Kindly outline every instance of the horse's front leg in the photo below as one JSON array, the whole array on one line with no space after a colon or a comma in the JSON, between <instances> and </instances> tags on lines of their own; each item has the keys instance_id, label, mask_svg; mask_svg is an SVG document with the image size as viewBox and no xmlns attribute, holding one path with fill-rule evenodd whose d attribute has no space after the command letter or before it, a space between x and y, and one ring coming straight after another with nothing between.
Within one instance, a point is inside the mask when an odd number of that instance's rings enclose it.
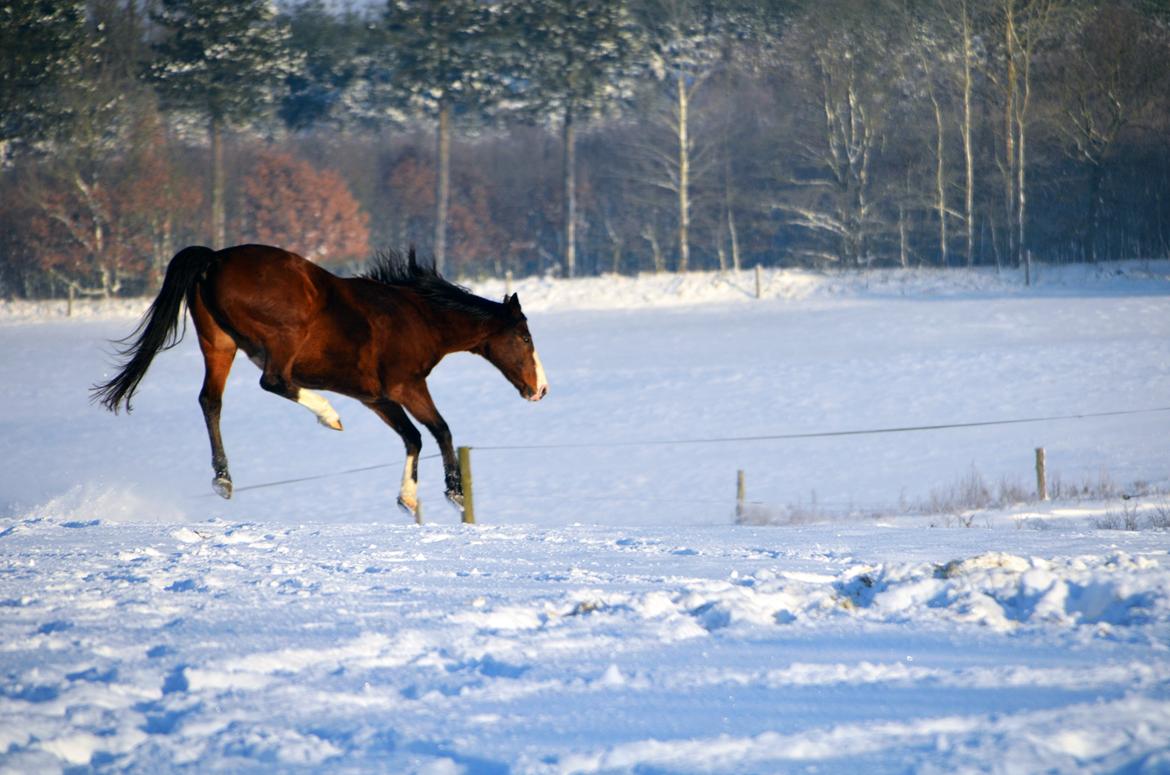
<instances>
[{"instance_id":1,"label":"horse's front leg","mask_svg":"<svg viewBox=\"0 0 1170 775\"><path fill-rule=\"evenodd\" d=\"M400 491L397 503L417 521L419 520L419 503L417 490L418 480L418 461L422 442L420 433L410 421L402 407L398 404L387 399L367 402L364 404L373 411L400 435L404 443L406 457Z\"/></svg>"},{"instance_id":2,"label":"horse's front leg","mask_svg":"<svg viewBox=\"0 0 1170 775\"><path fill-rule=\"evenodd\" d=\"M445 474L446 497L461 511L463 510L463 490L451 434L448 426L437 410L424 381L403 392L401 403L416 420L425 426L434 437L440 448Z\"/></svg>"}]
</instances>

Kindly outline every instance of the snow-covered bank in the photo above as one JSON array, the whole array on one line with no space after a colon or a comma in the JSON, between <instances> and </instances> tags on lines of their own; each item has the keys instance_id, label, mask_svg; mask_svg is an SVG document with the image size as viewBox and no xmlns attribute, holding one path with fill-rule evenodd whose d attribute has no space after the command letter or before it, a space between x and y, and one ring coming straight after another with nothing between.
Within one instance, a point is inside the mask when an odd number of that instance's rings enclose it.
<instances>
[{"instance_id":1,"label":"snow-covered bank","mask_svg":"<svg viewBox=\"0 0 1170 775\"><path fill-rule=\"evenodd\" d=\"M761 271L761 298L765 300L795 300L850 297L938 297L1041 294L1093 291L1119 293L1170 292L1170 260L1134 261L1103 264L1039 265L1033 268L1033 287L1025 287L1023 270L997 270L990 268L963 270L930 268L835 271L766 268ZM705 272L646 274L636 276L606 275L568 280L551 277L517 278L510 287L521 294L526 311L551 311L664 308L741 302L756 299L755 272L751 270L736 272ZM78 299L72 304L71 317L81 320L138 317L150 303L145 299ZM0 322L31 322L65 318L70 309L64 300L30 301L0 299ZM502 279L462 280L473 291L490 298L501 298L508 288Z\"/></svg>"},{"instance_id":2,"label":"snow-covered bank","mask_svg":"<svg viewBox=\"0 0 1170 775\"><path fill-rule=\"evenodd\" d=\"M141 316L149 306L150 299L144 298L87 299L75 299L71 306L66 300L57 299L45 300L0 299L0 323L35 323L59 320L87 321L109 319L137 318Z\"/></svg>"},{"instance_id":3,"label":"snow-covered bank","mask_svg":"<svg viewBox=\"0 0 1170 775\"><path fill-rule=\"evenodd\" d=\"M760 299L791 301L846 298L937 298L1047 295L1071 292L1140 293L1170 293L1170 260L1120 262L1112 264L1034 265L1032 287L1025 286L1024 270L997 270L989 267L964 270L929 268L813 271L809 270L765 268L761 270ZM642 274L635 277L609 275L569 280L533 277L515 281L511 287L521 294L526 309L541 310L604 309L635 309L735 303L756 300L756 281L753 269L739 272L693 272L685 274ZM507 290L502 280L469 283L479 294L497 298Z\"/></svg>"}]
</instances>

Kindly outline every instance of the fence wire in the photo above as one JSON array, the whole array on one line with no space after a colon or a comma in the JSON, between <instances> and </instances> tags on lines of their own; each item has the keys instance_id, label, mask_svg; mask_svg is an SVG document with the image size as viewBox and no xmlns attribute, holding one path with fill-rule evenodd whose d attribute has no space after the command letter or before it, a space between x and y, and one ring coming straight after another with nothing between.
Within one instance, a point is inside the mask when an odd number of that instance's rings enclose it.
<instances>
[{"instance_id":1,"label":"fence wire","mask_svg":"<svg viewBox=\"0 0 1170 775\"><path fill-rule=\"evenodd\" d=\"M506 445L476 445L469 447L476 451L533 451L567 449L640 447L740 443L924 432L954 429L964 429L1139 415L1170 412L1170 406L1146 408L954 423L829 431L769 434L761 435L640 440L622 440ZM381 463L339 471L286 479L235 488L233 493L239 493L337 477L403 465L405 460L395 463ZM420 461L440 458L439 453L419 457ZM653 499L657 502L677 502L684 499ZM193 497L212 497L213 492ZM552 499L556 496L532 496Z\"/></svg>"},{"instance_id":2,"label":"fence wire","mask_svg":"<svg viewBox=\"0 0 1170 775\"><path fill-rule=\"evenodd\" d=\"M664 446L755 442L905 433L1013 425L1072 420L1170 412L1170 406L1140 409L981 421L942 424L864 429L743 436L597 442L575 442L523 445L488 445L471 447L477 451L509 451L617 447Z\"/></svg>"}]
</instances>

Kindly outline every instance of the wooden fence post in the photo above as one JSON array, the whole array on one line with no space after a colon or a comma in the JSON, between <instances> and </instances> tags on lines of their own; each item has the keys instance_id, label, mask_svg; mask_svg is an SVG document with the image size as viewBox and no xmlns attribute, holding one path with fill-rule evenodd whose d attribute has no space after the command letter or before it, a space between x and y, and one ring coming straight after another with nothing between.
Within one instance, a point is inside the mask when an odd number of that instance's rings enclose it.
<instances>
[{"instance_id":1,"label":"wooden fence post","mask_svg":"<svg viewBox=\"0 0 1170 775\"><path fill-rule=\"evenodd\" d=\"M1037 489L1037 493L1039 501L1048 501L1048 496L1046 478L1046 453L1043 447L1035 448L1035 462Z\"/></svg>"},{"instance_id":2,"label":"wooden fence post","mask_svg":"<svg viewBox=\"0 0 1170 775\"><path fill-rule=\"evenodd\" d=\"M475 524L472 471L470 456L471 447L460 446L457 451L459 467L463 491L463 508L462 523L467 524Z\"/></svg>"},{"instance_id":3,"label":"wooden fence post","mask_svg":"<svg viewBox=\"0 0 1170 775\"><path fill-rule=\"evenodd\" d=\"M763 291L762 274L762 269L761 265L757 263L755 266L755 282L756 298L761 300Z\"/></svg>"},{"instance_id":4,"label":"wooden fence post","mask_svg":"<svg viewBox=\"0 0 1170 775\"><path fill-rule=\"evenodd\" d=\"M737 522L742 519L744 512L744 506L746 497L745 478L744 470L740 469L737 472L736 516Z\"/></svg>"},{"instance_id":5,"label":"wooden fence post","mask_svg":"<svg viewBox=\"0 0 1170 775\"><path fill-rule=\"evenodd\" d=\"M513 291L513 274L512 270L507 270L505 273L505 296L510 296Z\"/></svg>"}]
</instances>

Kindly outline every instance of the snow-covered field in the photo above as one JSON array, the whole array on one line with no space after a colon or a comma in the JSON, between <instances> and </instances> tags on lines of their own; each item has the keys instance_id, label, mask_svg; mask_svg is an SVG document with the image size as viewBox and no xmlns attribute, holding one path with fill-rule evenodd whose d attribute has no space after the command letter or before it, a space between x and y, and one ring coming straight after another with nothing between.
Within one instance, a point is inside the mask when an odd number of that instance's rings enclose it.
<instances>
[{"instance_id":1,"label":"snow-covered field","mask_svg":"<svg viewBox=\"0 0 1170 775\"><path fill-rule=\"evenodd\" d=\"M203 368L192 337L157 360L127 418L90 407L85 389L108 371L108 339L127 334L144 303L79 304L68 321L55 304L0 304L0 746L0 770L473 772L1170 772L1170 431L1170 411L906 433L733 441L728 439L1170 408L1170 264L1138 262L1121 267L1041 269L1038 287L1023 290L1015 274L892 271L840 276L765 271L764 300L755 300L752 274L517 282L553 388L545 402L529 406L481 359L456 355L436 370L431 388L456 437L473 452L479 526L463 527L442 500L438 460L421 465L425 527L413 526L392 506L402 461L399 440L360 404L336 399L347 431L325 432L305 410L260 391L256 368L240 358L226 393L223 428L238 495L228 503L211 495L208 446L195 399ZM1034 447L1044 446L1062 498L970 512L962 504L974 481L997 493L1032 491ZM770 525L735 525L735 470L746 471L749 517Z\"/></svg>"}]
</instances>

